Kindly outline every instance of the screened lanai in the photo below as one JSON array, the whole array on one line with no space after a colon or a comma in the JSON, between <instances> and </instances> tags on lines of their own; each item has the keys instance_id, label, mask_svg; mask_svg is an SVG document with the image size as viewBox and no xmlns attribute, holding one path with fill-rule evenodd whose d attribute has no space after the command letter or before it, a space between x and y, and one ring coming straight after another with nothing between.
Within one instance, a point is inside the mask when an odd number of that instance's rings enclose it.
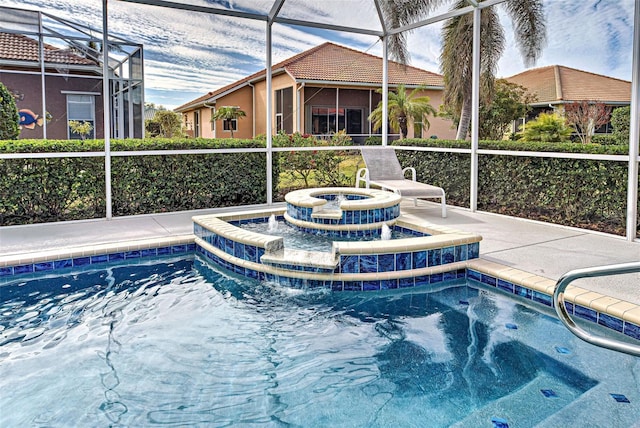
<instances>
[{"instance_id":1,"label":"screened lanai","mask_svg":"<svg viewBox=\"0 0 640 428\"><path fill-rule=\"evenodd\" d=\"M469 179L471 212L477 210L478 190L478 155L490 153L478 149L479 84L481 62L480 51L480 28L481 10L510 0L466 0L467 6L452 11L443 5L434 9L430 15L418 21L404 24L386 22L383 10L384 6L382 0L370 0L339 2L311 2L304 0L283 0L241 1L214 3L198 1L128 0L117 0L157 7L177 9L194 13L219 15L228 18L229 24L238 19L250 20L264 23L265 67L268 71L272 65L272 47L278 41L273 39L273 24L307 28L310 32L317 29L354 33L378 38L382 41L384 65L388 58L388 42L390 37L446 20L451 17L466 14L473 14L473 39L471 146L470 152L471 172ZM640 138L640 37L634 37L632 59L631 125L629 141L627 196L626 235L628 240L636 240L638 193L638 142ZM271 204L273 200L271 181L272 145L272 105L271 74L267 72L267 111L266 115L267 157L267 203ZM382 87L383 113L383 123L387 123L387 109L388 93L387 70L383 65ZM312 3L317 13L311 20L308 16L301 17L298 11L301 5L308 6ZM636 2L634 10L634 34L640 33L640 6ZM103 0L104 33L108 34L108 0ZM502 152L501 155L562 156L558 154L522 153ZM386 145L388 141L388 130L383 126L381 144ZM203 29L203 31L222 32L221 29Z\"/></svg>"}]
</instances>

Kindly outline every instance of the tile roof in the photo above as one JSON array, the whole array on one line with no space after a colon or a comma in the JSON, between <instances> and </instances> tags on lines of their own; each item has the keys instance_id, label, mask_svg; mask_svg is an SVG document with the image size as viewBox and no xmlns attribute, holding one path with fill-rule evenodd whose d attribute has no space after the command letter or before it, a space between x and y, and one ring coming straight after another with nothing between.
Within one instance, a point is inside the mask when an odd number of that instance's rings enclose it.
<instances>
[{"instance_id":1,"label":"tile roof","mask_svg":"<svg viewBox=\"0 0 640 428\"><path fill-rule=\"evenodd\" d=\"M618 102L629 103L631 98L631 82L606 76L558 65L555 65L528 70L507 78L507 80L525 87L538 98L534 104L549 103L556 103L560 101L570 101L589 100L614 103Z\"/></svg>"},{"instance_id":2,"label":"tile roof","mask_svg":"<svg viewBox=\"0 0 640 428\"><path fill-rule=\"evenodd\" d=\"M39 46L37 41L24 35L0 32L0 59L20 61L35 62L39 62ZM48 44L44 44L44 57L46 63L72 64L75 65L97 65L95 61L80 56L68 49L60 49Z\"/></svg>"},{"instance_id":3,"label":"tile roof","mask_svg":"<svg viewBox=\"0 0 640 428\"><path fill-rule=\"evenodd\" d=\"M355 83L377 86L382 85L382 58L328 42L320 45L289 58L272 66L273 71L283 69L297 81L309 81L344 84ZM438 74L410 66L405 66L389 60L388 67L388 76L389 84L394 85L402 83L409 85L422 85L443 88L444 84L443 76ZM260 71L200 97L176 108L178 111L201 104L207 100L242 86L248 82L265 77L266 72L264 68Z\"/></svg>"}]
</instances>

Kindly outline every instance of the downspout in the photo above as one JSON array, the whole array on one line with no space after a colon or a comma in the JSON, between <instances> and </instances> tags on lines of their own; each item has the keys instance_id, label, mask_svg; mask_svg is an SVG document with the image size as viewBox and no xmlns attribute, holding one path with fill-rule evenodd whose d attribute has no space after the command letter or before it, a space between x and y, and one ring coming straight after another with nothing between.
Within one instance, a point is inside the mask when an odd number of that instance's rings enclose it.
<instances>
[{"instance_id":1,"label":"downspout","mask_svg":"<svg viewBox=\"0 0 640 428\"><path fill-rule=\"evenodd\" d=\"M339 130L339 89L340 88L336 87L336 98L335 102L336 102L335 122L335 132L337 133Z\"/></svg>"},{"instance_id":2,"label":"downspout","mask_svg":"<svg viewBox=\"0 0 640 428\"><path fill-rule=\"evenodd\" d=\"M306 82L302 82L298 88L297 89L297 102L296 119L296 123L297 131L302 134L304 133L301 128L301 110L304 106L301 105L302 102L301 97L301 91L305 86Z\"/></svg>"},{"instance_id":3,"label":"downspout","mask_svg":"<svg viewBox=\"0 0 640 428\"><path fill-rule=\"evenodd\" d=\"M247 84L251 87L252 91L252 138L255 138L256 134L256 110L255 103L256 105L255 94L255 86L250 82Z\"/></svg>"}]
</instances>

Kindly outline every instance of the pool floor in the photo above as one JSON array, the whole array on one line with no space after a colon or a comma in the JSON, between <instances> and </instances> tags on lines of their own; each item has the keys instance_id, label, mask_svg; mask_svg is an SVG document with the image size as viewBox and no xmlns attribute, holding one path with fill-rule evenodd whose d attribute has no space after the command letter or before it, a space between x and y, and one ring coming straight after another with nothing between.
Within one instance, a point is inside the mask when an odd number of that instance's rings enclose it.
<instances>
[{"instance_id":1,"label":"pool floor","mask_svg":"<svg viewBox=\"0 0 640 428\"><path fill-rule=\"evenodd\" d=\"M162 259L139 265L121 265L15 281L0 286L0 426L303 426L398 427L495 426L633 426L640 418L640 359L593 347L572 336L558 321L510 298L467 282L453 282L434 289L364 293L292 290L273 284L255 282L213 269L196 258Z\"/></svg>"}]
</instances>

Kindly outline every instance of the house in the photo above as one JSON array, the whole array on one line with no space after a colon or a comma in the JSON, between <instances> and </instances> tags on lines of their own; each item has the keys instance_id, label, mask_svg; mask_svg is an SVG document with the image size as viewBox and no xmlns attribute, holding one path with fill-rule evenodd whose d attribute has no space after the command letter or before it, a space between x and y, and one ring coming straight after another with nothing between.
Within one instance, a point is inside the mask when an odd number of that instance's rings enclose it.
<instances>
[{"instance_id":1,"label":"house","mask_svg":"<svg viewBox=\"0 0 640 428\"><path fill-rule=\"evenodd\" d=\"M593 101L600 102L613 108L630 105L631 97L631 82L593 73L559 65L554 65L527 70L507 78L508 81L524 87L537 98L531 105L532 108L524 122L534 119L542 112L548 112L554 110L562 110L564 105L577 101ZM598 133L611 133L611 126L607 124L597 130Z\"/></svg>"},{"instance_id":2,"label":"house","mask_svg":"<svg viewBox=\"0 0 640 428\"><path fill-rule=\"evenodd\" d=\"M276 64L272 66L272 129L277 132L312 134L319 136L326 136L344 129L356 143L362 143L369 135L379 135L380 131L374 132L368 119L370 112L375 109L381 99L381 94L376 91L382 87L382 58L332 43L327 42ZM235 138L250 138L266 133L266 71L262 70L219 89L208 93L175 109L183 115L185 126L189 134L195 137L218 138L231 137L231 127ZM399 84L404 84L410 90L421 85L426 87L422 94L430 97L431 103L437 110L441 103L444 86L443 77L439 74L389 61L388 66L388 79L390 91ZM424 137L455 138L455 132L450 121L437 117L429 117L430 127L419 125L409 127L409 136ZM215 109L224 106L237 106L246 113L246 117L233 122L211 121Z\"/></svg>"},{"instance_id":3,"label":"house","mask_svg":"<svg viewBox=\"0 0 640 428\"><path fill-rule=\"evenodd\" d=\"M101 32L77 23L72 23L37 11L0 7L0 81L14 94L20 117L20 139L72 139L83 137L73 132L70 121L91 122L92 130L88 138L104 138L102 40ZM143 107L144 103L142 46L119 39L113 41L109 43L117 44L118 50L109 53L109 72L111 135L116 138L143 137L144 133Z\"/></svg>"}]
</instances>

